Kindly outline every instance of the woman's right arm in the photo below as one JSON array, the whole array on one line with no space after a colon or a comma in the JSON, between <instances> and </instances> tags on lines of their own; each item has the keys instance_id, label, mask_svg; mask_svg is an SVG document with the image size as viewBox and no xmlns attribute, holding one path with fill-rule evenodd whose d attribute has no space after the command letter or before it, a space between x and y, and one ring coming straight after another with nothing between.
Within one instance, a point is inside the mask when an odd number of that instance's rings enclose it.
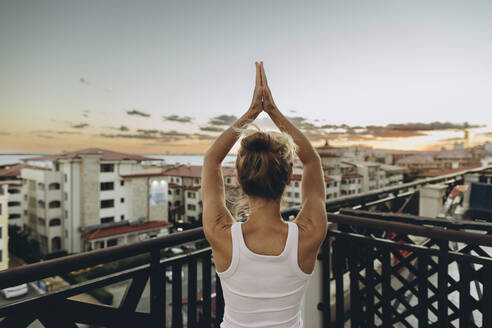
<instances>
[{"instance_id":1,"label":"woman's right arm","mask_svg":"<svg viewBox=\"0 0 492 328\"><path fill-rule=\"evenodd\" d=\"M275 104L268 86L262 62L261 65L262 81L264 86L263 103L264 110L270 117L279 129L292 137L297 146L297 154L303 165L303 171L301 184L302 202L302 207L296 219L299 228L312 237L311 241L319 245L324 239L326 235L327 224L324 174L323 173L320 157L304 134L287 119L280 111Z\"/></svg>"}]
</instances>

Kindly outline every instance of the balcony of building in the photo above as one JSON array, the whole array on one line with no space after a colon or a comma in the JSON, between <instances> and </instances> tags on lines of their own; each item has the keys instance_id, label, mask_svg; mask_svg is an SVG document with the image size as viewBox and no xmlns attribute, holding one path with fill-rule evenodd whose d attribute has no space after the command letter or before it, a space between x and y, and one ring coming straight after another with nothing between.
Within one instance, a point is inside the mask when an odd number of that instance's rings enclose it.
<instances>
[{"instance_id":1,"label":"balcony of building","mask_svg":"<svg viewBox=\"0 0 492 328\"><path fill-rule=\"evenodd\" d=\"M327 201L326 206L330 223L327 237L322 247L301 308L304 327L492 327L492 235L492 224L486 221L490 215L482 200L490 190L492 168L481 168L418 181ZM0 289L38 280L55 275L67 275L72 272L138 256L145 257L141 265L116 272L102 274L62 289L0 306L0 327L78 327L83 325L101 327L219 327L224 309L220 280L215 273L210 248L188 248L187 252L168 258L163 257L163 251L185 244L205 244L202 228L198 228L130 244L87 252L0 272ZM451 205L444 202L453 190L459 185L469 185L474 182L474 188L468 189L463 201L470 211L451 218L420 215L422 211L446 212ZM121 295L110 305L90 303L74 298L97 288L116 285L125 286ZM282 213L286 220L292 219L300 208L289 208Z\"/></svg>"}]
</instances>

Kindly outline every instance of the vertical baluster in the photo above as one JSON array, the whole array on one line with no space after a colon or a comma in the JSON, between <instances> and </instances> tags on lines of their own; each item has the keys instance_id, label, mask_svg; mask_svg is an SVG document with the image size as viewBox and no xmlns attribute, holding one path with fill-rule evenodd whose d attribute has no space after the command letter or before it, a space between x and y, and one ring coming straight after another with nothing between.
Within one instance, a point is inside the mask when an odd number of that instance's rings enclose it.
<instances>
[{"instance_id":1,"label":"vertical baluster","mask_svg":"<svg viewBox=\"0 0 492 328\"><path fill-rule=\"evenodd\" d=\"M196 320L197 318L197 310L196 306L197 300L197 264L196 257L192 256L188 264L188 327L195 327L197 324Z\"/></svg>"},{"instance_id":2,"label":"vertical baluster","mask_svg":"<svg viewBox=\"0 0 492 328\"><path fill-rule=\"evenodd\" d=\"M418 290L418 316L419 328L426 328L428 325L428 310L429 306L428 291L428 256L423 253L418 256L417 270L418 274L417 276Z\"/></svg>"},{"instance_id":3,"label":"vertical baluster","mask_svg":"<svg viewBox=\"0 0 492 328\"><path fill-rule=\"evenodd\" d=\"M204 323L201 325L204 327L210 327L211 323L211 263L210 252L207 252L202 258L202 283L203 287L202 291L203 307L203 317Z\"/></svg>"},{"instance_id":4,"label":"vertical baluster","mask_svg":"<svg viewBox=\"0 0 492 328\"><path fill-rule=\"evenodd\" d=\"M437 291L438 309L438 317L439 325L443 327L448 327L448 305L447 292L448 288L447 284L448 274L448 240L443 240L439 242L438 274L438 287Z\"/></svg>"},{"instance_id":5,"label":"vertical baluster","mask_svg":"<svg viewBox=\"0 0 492 328\"><path fill-rule=\"evenodd\" d=\"M382 301L383 323L383 328L392 328L392 312L390 302L392 298L391 278L391 272L390 253L388 248L382 246L381 250L382 256Z\"/></svg>"},{"instance_id":6,"label":"vertical baluster","mask_svg":"<svg viewBox=\"0 0 492 328\"><path fill-rule=\"evenodd\" d=\"M336 328L344 328L344 296L343 279L343 275L345 267L345 246L342 238L339 234L334 244L334 272L336 284Z\"/></svg>"},{"instance_id":7,"label":"vertical baluster","mask_svg":"<svg viewBox=\"0 0 492 328\"><path fill-rule=\"evenodd\" d=\"M150 294L151 292L150 304L152 320L152 327L165 327L165 289L163 285L164 275L162 268L160 265L160 249L156 249L151 251L150 272Z\"/></svg>"},{"instance_id":8,"label":"vertical baluster","mask_svg":"<svg viewBox=\"0 0 492 328\"><path fill-rule=\"evenodd\" d=\"M483 318L483 322L482 327L492 327L492 278L491 280L492 274L492 264L486 264L483 268L483 277L482 281L483 285L483 290L481 302L481 310Z\"/></svg>"},{"instance_id":9,"label":"vertical baluster","mask_svg":"<svg viewBox=\"0 0 492 328\"><path fill-rule=\"evenodd\" d=\"M172 328L179 328L183 327L182 304L182 280L181 276L182 272L182 266L179 262L177 263L173 263L172 268L172 280L173 278L172 285Z\"/></svg>"},{"instance_id":10,"label":"vertical baluster","mask_svg":"<svg viewBox=\"0 0 492 328\"><path fill-rule=\"evenodd\" d=\"M470 294L471 270L470 264L466 262L458 262L459 276L459 290L460 296L459 300L460 316L460 327L468 327L470 323L471 314Z\"/></svg>"},{"instance_id":11,"label":"vertical baluster","mask_svg":"<svg viewBox=\"0 0 492 328\"><path fill-rule=\"evenodd\" d=\"M328 327L331 323L331 313L330 290L330 237L327 236L322 246L321 256L322 266L322 298L321 309L323 313L323 327Z\"/></svg>"},{"instance_id":12,"label":"vertical baluster","mask_svg":"<svg viewBox=\"0 0 492 328\"><path fill-rule=\"evenodd\" d=\"M224 302L223 293L219 276L216 273L215 277L216 281L216 301L215 312L216 310L215 319L215 327L219 328L221 323L223 319L224 309Z\"/></svg>"},{"instance_id":13,"label":"vertical baluster","mask_svg":"<svg viewBox=\"0 0 492 328\"><path fill-rule=\"evenodd\" d=\"M359 257L357 251L357 246L361 246L354 241L348 243L348 257L347 255L349 269L350 285L350 316L351 328L356 328L361 326L361 322L360 322L362 314L359 285L358 275L358 271L357 262L359 261Z\"/></svg>"},{"instance_id":14,"label":"vertical baluster","mask_svg":"<svg viewBox=\"0 0 492 328\"><path fill-rule=\"evenodd\" d=\"M367 293L366 306L366 311L365 318L367 322L364 324L368 327L374 327L374 318L376 310L375 305L375 297L374 293L375 287L374 259L374 249L371 245L368 248L368 255L366 261L366 283L367 281L366 289Z\"/></svg>"}]
</instances>

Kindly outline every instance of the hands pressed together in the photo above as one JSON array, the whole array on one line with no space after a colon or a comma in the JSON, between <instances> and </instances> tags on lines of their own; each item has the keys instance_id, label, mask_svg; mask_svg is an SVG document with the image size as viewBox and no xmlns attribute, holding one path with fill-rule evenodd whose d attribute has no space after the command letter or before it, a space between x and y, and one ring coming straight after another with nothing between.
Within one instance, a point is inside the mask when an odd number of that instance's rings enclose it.
<instances>
[{"instance_id":1,"label":"hands pressed together","mask_svg":"<svg viewBox=\"0 0 492 328\"><path fill-rule=\"evenodd\" d=\"M273 100L270 89L269 89L262 61L259 63L255 61L256 69L256 82L253 97L252 103L249 110L255 113L260 113L262 110L269 114L277 108Z\"/></svg>"}]
</instances>

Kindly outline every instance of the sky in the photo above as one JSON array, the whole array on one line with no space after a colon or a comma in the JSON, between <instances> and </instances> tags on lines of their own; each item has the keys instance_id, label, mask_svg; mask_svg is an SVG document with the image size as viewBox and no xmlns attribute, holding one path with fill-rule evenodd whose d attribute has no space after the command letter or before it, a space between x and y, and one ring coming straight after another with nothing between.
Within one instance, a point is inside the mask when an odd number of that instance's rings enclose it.
<instances>
[{"instance_id":1,"label":"sky","mask_svg":"<svg viewBox=\"0 0 492 328\"><path fill-rule=\"evenodd\" d=\"M219 133L245 112L251 102L255 76L254 61L263 60L273 97L280 110L305 132L315 146L328 140L334 146L362 144L376 148L411 150L439 149L460 141L470 146L492 140L492 1L408 0L231 1L182 0L178 1L73 0L0 0L0 153L57 152L96 147L133 153L204 153ZM262 113L257 122L264 128L273 128L273 123Z\"/></svg>"}]
</instances>

